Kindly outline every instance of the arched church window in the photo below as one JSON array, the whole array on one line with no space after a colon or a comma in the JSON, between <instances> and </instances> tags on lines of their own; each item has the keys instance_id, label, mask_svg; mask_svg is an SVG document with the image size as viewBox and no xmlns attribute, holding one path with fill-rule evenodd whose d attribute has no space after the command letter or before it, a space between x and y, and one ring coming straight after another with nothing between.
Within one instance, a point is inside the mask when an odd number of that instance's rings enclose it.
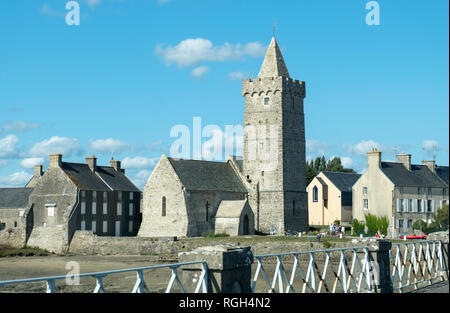
<instances>
[{"instance_id":1,"label":"arched church window","mask_svg":"<svg viewBox=\"0 0 450 313\"><path fill-rule=\"evenodd\" d=\"M164 195L162 198L162 216L166 216L166 198Z\"/></svg>"},{"instance_id":2,"label":"arched church window","mask_svg":"<svg viewBox=\"0 0 450 313\"><path fill-rule=\"evenodd\" d=\"M318 190L317 186L314 186L313 189L313 202L318 202Z\"/></svg>"},{"instance_id":3,"label":"arched church window","mask_svg":"<svg viewBox=\"0 0 450 313\"><path fill-rule=\"evenodd\" d=\"M206 207L205 205L206 211L206 221L210 220L209 219L209 202L206 202Z\"/></svg>"}]
</instances>

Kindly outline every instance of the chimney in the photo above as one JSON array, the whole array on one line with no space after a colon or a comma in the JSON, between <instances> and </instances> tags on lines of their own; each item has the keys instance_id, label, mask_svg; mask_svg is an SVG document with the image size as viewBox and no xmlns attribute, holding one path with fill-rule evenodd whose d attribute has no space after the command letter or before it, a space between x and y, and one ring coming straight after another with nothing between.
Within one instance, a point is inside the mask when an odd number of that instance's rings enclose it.
<instances>
[{"instance_id":1,"label":"chimney","mask_svg":"<svg viewBox=\"0 0 450 313\"><path fill-rule=\"evenodd\" d=\"M411 154L406 154L402 152L401 154L397 155L397 163L402 163L409 172L411 169Z\"/></svg>"},{"instance_id":2,"label":"chimney","mask_svg":"<svg viewBox=\"0 0 450 313\"><path fill-rule=\"evenodd\" d=\"M41 165L35 165L34 168L34 177L41 177L43 173L42 168L43 170L43 166Z\"/></svg>"},{"instance_id":3,"label":"chimney","mask_svg":"<svg viewBox=\"0 0 450 313\"><path fill-rule=\"evenodd\" d=\"M428 167L433 173L436 173L436 167L435 162L434 160L431 160L427 161L422 161L422 165L424 165Z\"/></svg>"},{"instance_id":4,"label":"chimney","mask_svg":"<svg viewBox=\"0 0 450 313\"><path fill-rule=\"evenodd\" d=\"M49 167L61 167L62 161L62 154L52 154L48 157L50 157L50 160Z\"/></svg>"},{"instance_id":5,"label":"chimney","mask_svg":"<svg viewBox=\"0 0 450 313\"><path fill-rule=\"evenodd\" d=\"M92 157L87 157L85 158L86 162L87 166L88 165L92 172L95 172L96 171L96 167L97 159L94 154L93 156L92 154Z\"/></svg>"},{"instance_id":6,"label":"chimney","mask_svg":"<svg viewBox=\"0 0 450 313\"><path fill-rule=\"evenodd\" d=\"M367 155L368 168L381 168L381 155L382 153L375 148L373 150L368 152Z\"/></svg>"},{"instance_id":7,"label":"chimney","mask_svg":"<svg viewBox=\"0 0 450 313\"><path fill-rule=\"evenodd\" d=\"M114 168L116 171L120 171L121 169L121 161L117 160L113 160L115 159L113 157L110 161L110 166Z\"/></svg>"}]
</instances>

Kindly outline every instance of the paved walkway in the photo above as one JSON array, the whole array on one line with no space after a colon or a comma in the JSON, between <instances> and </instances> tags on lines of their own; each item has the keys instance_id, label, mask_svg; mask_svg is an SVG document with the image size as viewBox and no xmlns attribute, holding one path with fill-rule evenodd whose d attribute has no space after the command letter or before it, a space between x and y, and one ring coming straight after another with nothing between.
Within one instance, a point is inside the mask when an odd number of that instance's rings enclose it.
<instances>
[{"instance_id":1,"label":"paved walkway","mask_svg":"<svg viewBox=\"0 0 450 313\"><path fill-rule=\"evenodd\" d=\"M411 291L411 293L449 293L449 281L443 281L445 282L441 282L433 284L433 285L418 289L418 290Z\"/></svg>"}]
</instances>

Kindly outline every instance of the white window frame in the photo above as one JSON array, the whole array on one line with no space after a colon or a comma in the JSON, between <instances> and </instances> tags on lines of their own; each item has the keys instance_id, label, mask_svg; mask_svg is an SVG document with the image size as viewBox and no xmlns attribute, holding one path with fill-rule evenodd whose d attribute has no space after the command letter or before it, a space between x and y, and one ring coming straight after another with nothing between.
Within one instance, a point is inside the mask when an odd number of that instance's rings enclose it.
<instances>
[{"instance_id":1,"label":"white window frame","mask_svg":"<svg viewBox=\"0 0 450 313\"><path fill-rule=\"evenodd\" d=\"M56 205L46 205L47 212L47 216L50 217L54 217L56 214Z\"/></svg>"},{"instance_id":2,"label":"white window frame","mask_svg":"<svg viewBox=\"0 0 450 313\"><path fill-rule=\"evenodd\" d=\"M96 232L96 221L92 221L91 226L92 224L91 228L93 233L95 234Z\"/></svg>"},{"instance_id":3,"label":"white window frame","mask_svg":"<svg viewBox=\"0 0 450 313\"><path fill-rule=\"evenodd\" d=\"M117 215L120 216L122 215L122 204L123 203L119 202L117 204Z\"/></svg>"},{"instance_id":4,"label":"white window frame","mask_svg":"<svg viewBox=\"0 0 450 313\"><path fill-rule=\"evenodd\" d=\"M81 220L81 228L80 226L81 231L85 231L86 229L86 221L85 220Z\"/></svg>"},{"instance_id":5,"label":"white window frame","mask_svg":"<svg viewBox=\"0 0 450 313\"><path fill-rule=\"evenodd\" d=\"M97 202L92 202L91 210L93 215L94 215L96 214Z\"/></svg>"},{"instance_id":6,"label":"white window frame","mask_svg":"<svg viewBox=\"0 0 450 313\"><path fill-rule=\"evenodd\" d=\"M107 221L103 221L102 225L102 229L103 233L107 233Z\"/></svg>"},{"instance_id":7,"label":"white window frame","mask_svg":"<svg viewBox=\"0 0 450 313\"><path fill-rule=\"evenodd\" d=\"M129 216L133 216L134 210L134 203L129 203Z\"/></svg>"},{"instance_id":8,"label":"white window frame","mask_svg":"<svg viewBox=\"0 0 450 313\"><path fill-rule=\"evenodd\" d=\"M83 200L81 203L81 214L85 214L86 212L86 204Z\"/></svg>"},{"instance_id":9,"label":"white window frame","mask_svg":"<svg viewBox=\"0 0 450 313\"><path fill-rule=\"evenodd\" d=\"M363 187L363 195L367 195L368 193L368 188L367 187Z\"/></svg>"},{"instance_id":10,"label":"white window frame","mask_svg":"<svg viewBox=\"0 0 450 313\"><path fill-rule=\"evenodd\" d=\"M369 210L368 201L368 199L363 199L363 209L365 210Z\"/></svg>"}]
</instances>

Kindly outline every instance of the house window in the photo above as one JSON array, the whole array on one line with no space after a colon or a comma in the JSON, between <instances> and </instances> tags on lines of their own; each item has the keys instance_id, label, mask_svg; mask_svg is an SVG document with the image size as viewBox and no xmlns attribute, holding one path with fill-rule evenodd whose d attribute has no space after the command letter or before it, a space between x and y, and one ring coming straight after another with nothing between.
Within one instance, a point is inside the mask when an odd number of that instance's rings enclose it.
<instances>
[{"instance_id":1,"label":"house window","mask_svg":"<svg viewBox=\"0 0 450 313\"><path fill-rule=\"evenodd\" d=\"M363 187L363 195L367 195L368 193L368 188L367 187Z\"/></svg>"},{"instance_id":2,"label":"house window","mask_svg":"<svg viewBox=\"0 0 450 313\"><path fill-rule=\"evenodd\" d=\"M47 206L47 216L50 217L54 217L55 215L55 207L54 205L51 205Z\"/></svg>"},{"instance_id":3,"label":"house window","mask_svg":"<svg viewBox=\"0 0 450 313\"><path fill-rule=\"evenodd\" d=\"M417 212L422 212L422 199L418 199L417 202Z\"/></svg>"},{"instance_id":4,"label":"house window","mask_svg":"<svg viewBox=\"0 0 450 313\"><path fill-rule=\"evenodd\" d=\"M433 210L433 204L432 200L427 200L427 212L432 212Z\"/></svg>"},{"instance_id":5,"label":"house window","mask_svg":"<svg viewBox=\"0 0 450 313\"><path fill-rule=\"evenodd\" d=\"M206 202L206 207L205 205L206 211L206 221L210 220L209 219L209 202Z\"/></svg>"},{"instance_id":6,"label":"house window","mask_svg":"<svg viewBox=\"0 0 450 313\"><path fill-rule=\"evenodd\" d=\"M123 203L119 202L117 204L117 214L118 216L122 215L122 204Z\"/></svg>"},{"instance_id":7,"label":"house window","mask_svg":"<svg viewBox=\"0 0 450 313\"><path fill-rule=\"evenodd\" d=\"M92 221L92 231L95 235L96 231L96 221Z\"/></svg>"},{"instance_id":8,"label":"house window","mask_svg":"<svg viewBox=\"0 0 450 313\"><path fill-rule=\"evenodd\" d=\"M4 230L6 227L6 223L0 223L0 230Z\"/></svg>"},{"instance_id":9,"label":"house window","mask_svg":"<svg viewBox=\"0 0 450 313\"><path fill-rule=\"evenodd\" d=\"M312 198L313 196L313 202L318 202L318 190L317 186L314 186L313 189L313 193Z\"/></svg>"},{"instance_id":10,"label":"house window","mask_svg":"<svg viewBox=\"0 0 450 313\"><path fill-rule=\"evenodd\" d=\"M404 223L403 219L399 219L398 222L398 228L401 229L404 227L403 221Z\"/></svg>"},{"instance_id":11,"label":"house window","mask_svg":"<svg viewBox=\"0 0 450 313\"><path fill-rule=\"evenodd\" d=\"M408 202L408 207L412 213L414 210L413 203L413 199L409 199L407 200Z\"/></svg>"},{"instance_id":12,"label":"house window","mask_svg":"<svg viewBox=\"0 0 450 313\"><path fill-rule=\"evenodd\" d=\"M81 214L85 214L86 210L86 204L87 203L83 202L81 204Z\"/></svg>"},{"instance_id":13,"label":"house window","mask_svg":"<svg viewBox=\"0 0 450 313\"><path fill-rule=\"evenodd\" d=\"M135 193L131 192L130 191L129 198L130 201L134 199L134 194Z\"/></svg>"},{"instance_id":14,"label":"house window","mask_svg":"<svg viewBox=\"0 0 450 313\"><path fill-rule=\"evenodd\" d=\"M166 198L164 195L162 198L162 216L166 216Z\"/></svg>"},{"instance_id":15,"label":"house window","mask_svg":"<svg viewBox=\"0 0 450 313\"><path fill-rule=\"evenodd\" d=\"M413 222L412 219L409 219L407 222L407 228L409 229L413 228L412 227Z\"/></svg>"},{"instance_id":16,"label":"house window","mask_svg":"<svg viewBox=\"0 0 450 313\"><path fill-rule=\"evenodd\" d=\"M269 97L265 97L264 100L264 105L267 106L270 104L270 98Z\"/></svg>"},{"instance_id":17,"label":"house window","mask_svg":"<svg viewBox=\"0 0 450 313\"><path fill-rule=\"evenodd\" d=\"M129 231L130 233L133 232L133 221L129 221Z\"/></svg>"},{"instance_id":18,"label":"house window","mask_svg":"<svg viewBox=\"0 0 450 313\"><path fill-rule=\"evenodd\" d=\"M107 202L107 192L103 192L103 202Z\"/></svg>"},{"instance_id":19,"label":"house window","mask_svg":"<svg viewBox=\"0 0 450 313\"><path fill-rule=\"evenodd\" d=\"M432 193L432 188L428 188L428 194L431 195Z\"/></svg>"},{"instance_id":20,"label":"house window","mask_svg":"<svg viewBox=\"0 0 450 313\"><path fill-rule=\"evenodd\" d=\"M96 214L97 202L92 202L92 214L95 215Z\"/></svg>"},{"instance_id":21,"label":"house window","mask_svg":"<svg viewBox=\"0 0 450 313\"><path fill-rule=\"evenodd\" d=\"M103 221L103 233L107 233L107 221Z\"/></svg>"},{"instance_id":22,"label":"house window","mask_svg":"<svg viewBox=\"0 0 450 313\"><path fill-rule=\"evenodd\" d=\"M122 193L120 190L118 193L118 201L122 201Z\"/></svg>"},{"instance_id":23,"label":"house window","mask_svg":"<svg viewBox=\"0 0 450 313\"><path fill-rule=\"evenodd\" d=\"M129 205L129 216L133 216L134 206L133 202L132 204L131 202Z\"/></svg>"},{"instance_id":24,"label":"house window","mask_svg":"<svg viewBox=\"0 0 450 313\"><path fill-rule=\"evenodd\" d=\"M403 212L404 210L404 203L403 199L398 199L398 212Z\"/></svg>"},{"instance_id":25,"label":"house window","mask_svg":"<svg viewBox=\"0 0 450 313\"><path fill-rule=\"evenodd\" d=\"M363 199L363 206L364 210L368 210L369 209L368 206L368 199Z\"/></svg>"},{"instance_id":26,"label":"house window","mask_svg":"<svg viewBox=\"0 0 450 313\"><path fill-rule=\"evenodd\" d=\"M106 215L107 215L107 204L105 201L103 204L103 214Z\"/></svg>"},{"instance_id":27,"label":"house window","mask_svg":"<svg viewBox=\"0 0 450 313\"><path fill-rule=\"evenodd\" d=\"M95 191L93 191L93 201L96 201L97 197L97 192Z\"/></svg>"},{"instance_id":28,"label":"house window","mask_svg":"<svg viewBox=\"0 0 450 313\"><path fill-rule=\"evenodd\" d=\"M295 216L296 204L294 199L293 202L293 216Z\"/></svg>"},{"instance_id":29,"label":"house window","mask_svg":"<svg viewBox=\"0 0 450 313\"><path fill-rule=\"evenodd\" d=\"M86 196L86 192L84 191L82 191L81 194L82 199L84 200Z\"/></svg>"},{"instance_id":30,"label":"house window","mask_svg":"<svg viewBox=\"0 0 450 313\"><path fill-rule=\"evenodd\" d=\"M81 222L81 229L82 231L86 230L86 223L83 219Z\"/></svg>"}]
</instances>

